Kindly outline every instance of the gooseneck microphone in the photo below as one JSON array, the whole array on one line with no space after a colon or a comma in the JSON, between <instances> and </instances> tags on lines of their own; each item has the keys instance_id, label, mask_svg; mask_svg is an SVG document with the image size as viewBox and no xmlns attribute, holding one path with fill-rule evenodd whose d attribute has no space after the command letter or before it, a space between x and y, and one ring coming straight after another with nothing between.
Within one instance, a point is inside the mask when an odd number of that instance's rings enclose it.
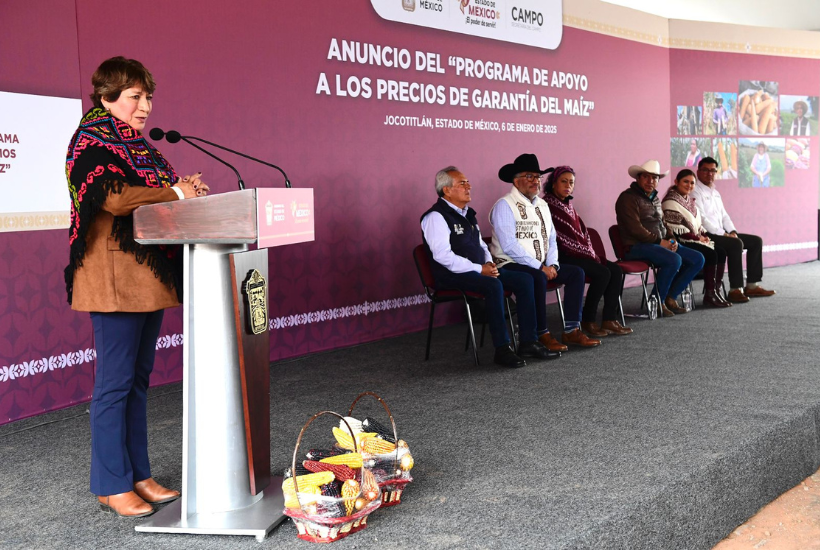
<instances>
[{"instance_id":1,"label":"gooseneck microphone","mask_svg":"<svg viewBox=\"0 0 820 550\"><path fill-rule=\"evenodd\" d=\"M181 136L179 132L173 130L166 132L159 128L153 128L148 132L151 139L158 141L164 138L170 143L176 143L182 140L231 169L235 174L238 180L239 189L244 190L245 186L240 174L239 173L236 168L226 161L218 157L207 150L193 143L185 136Z\"/></svg>"},{"instance_id":2,"label":"gooseneck microphone","mask_svg":"<svg viewBox=\"0 0 820 550\"><path fill-rule=\"evenodd\" d=\"M291 182L282 168L276 165L246 154L204 139L192 136L182 136L177 132L172 130L166 133L158 128L154 128L148 134L154 139L162 139L153 137L155 129L157 135L163 134L169 142L174 143L182 139L189 143L191 142L187 140L195 140L234 154L253 161L273 168L280 172L284 176L286 188L292 188ZM175 139L175 141L170 140Z\"/></svg>"}]
</instances>

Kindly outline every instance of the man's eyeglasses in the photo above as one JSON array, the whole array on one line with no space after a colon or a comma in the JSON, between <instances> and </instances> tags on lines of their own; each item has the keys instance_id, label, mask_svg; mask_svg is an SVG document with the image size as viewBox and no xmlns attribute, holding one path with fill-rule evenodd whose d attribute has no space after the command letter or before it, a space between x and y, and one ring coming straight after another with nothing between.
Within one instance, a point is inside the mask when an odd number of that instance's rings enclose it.
<instances>
[{"instance_id":1,"label":"man's eyeglasses","mask_svg":"<svg viewBox=\"0 0 820 550\"><path fill-rule=\"evenodd\" d=\"M519 176L527 180L527 182L540 181L538 182L542 181L542 175L532 174L524 174L523 176Z\"/></svg>"}]
</instances>

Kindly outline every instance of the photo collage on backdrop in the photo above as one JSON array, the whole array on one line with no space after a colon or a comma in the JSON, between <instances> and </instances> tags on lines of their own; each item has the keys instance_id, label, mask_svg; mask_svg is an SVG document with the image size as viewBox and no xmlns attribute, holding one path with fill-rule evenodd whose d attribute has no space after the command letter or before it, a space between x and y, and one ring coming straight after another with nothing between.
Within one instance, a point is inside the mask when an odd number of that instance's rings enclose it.
<instances>
[{"instance_id":1,"label":"photo collage on backdrop","mask_svg":"<svg viewBox=\"0 0 820 550\"><path fill-rule=\"evenodd\" d=\"M671 137L671 165L675 168L689 168L696 170L698 162L706 156L714 158L719 162L718 179L729 180L736 179L741 188L780 187L785 186L786 170L808 169L810 165L810 136L818 136L818 96L794 95L780 95L778 82L744 80L739 82L738 92L703 92L703 105L676 106L677 137Z\"/></svg>"}]
</instances>

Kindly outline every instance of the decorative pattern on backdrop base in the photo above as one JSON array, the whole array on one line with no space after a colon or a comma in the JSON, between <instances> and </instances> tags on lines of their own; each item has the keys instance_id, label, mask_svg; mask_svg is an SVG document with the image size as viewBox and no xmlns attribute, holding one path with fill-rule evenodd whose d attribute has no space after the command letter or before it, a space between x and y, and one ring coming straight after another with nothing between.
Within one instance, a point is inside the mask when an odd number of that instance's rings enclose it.
<instances>
[{"instance_id":1,"label":"decorative pattern on backdrop base","mask_svg":"<svg viewBox=\"0 0 820 550\"><path fill-rule=\"evenodd\" d=\"M363 304L277 317L272 319L269 324L270 330L274 330L345 318L425 304L430 301L425 294L404 297L372 302L365 301ZM93 348L85 349L0 367L0 383L36 375L55 370L92 362L97 355ZM175 348L183 345L183 335L178 333L160 336L157 341L156 350Z\"/></svg>"}]
</instances>

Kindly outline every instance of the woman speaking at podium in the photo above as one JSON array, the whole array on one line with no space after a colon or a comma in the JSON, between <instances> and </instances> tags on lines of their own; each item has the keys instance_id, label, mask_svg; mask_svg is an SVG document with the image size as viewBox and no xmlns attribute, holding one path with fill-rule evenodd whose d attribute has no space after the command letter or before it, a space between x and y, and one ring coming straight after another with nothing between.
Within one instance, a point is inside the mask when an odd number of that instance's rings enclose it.
<instances>
[{"instance_id":1,"label":"woman speaking at podium","mask_svg":"<svg viewBox=\"0 0 820 550\"><path fill-rule=\"evenodd\" d=\"M74 310L91 312L96 352L96 375L90 411L91 449L90 488L104 508L124 517L141 517L153 513L152 503L168 502L179 497L179 492L162 487L151 476L147 447L147 390L164 309L179 305L180 255L175 247L139 245L133 238L133 211L139 206L207 195L208 187L197 174L178 178L170 163L141 135L151 111L155 82L150 72L137 60L115 57L104 61L92 76L93 108L85 114L68 148L66 171L72 204L69 233L70 261L65 273L68 301Z\"/></svg>"}]
</instances>

